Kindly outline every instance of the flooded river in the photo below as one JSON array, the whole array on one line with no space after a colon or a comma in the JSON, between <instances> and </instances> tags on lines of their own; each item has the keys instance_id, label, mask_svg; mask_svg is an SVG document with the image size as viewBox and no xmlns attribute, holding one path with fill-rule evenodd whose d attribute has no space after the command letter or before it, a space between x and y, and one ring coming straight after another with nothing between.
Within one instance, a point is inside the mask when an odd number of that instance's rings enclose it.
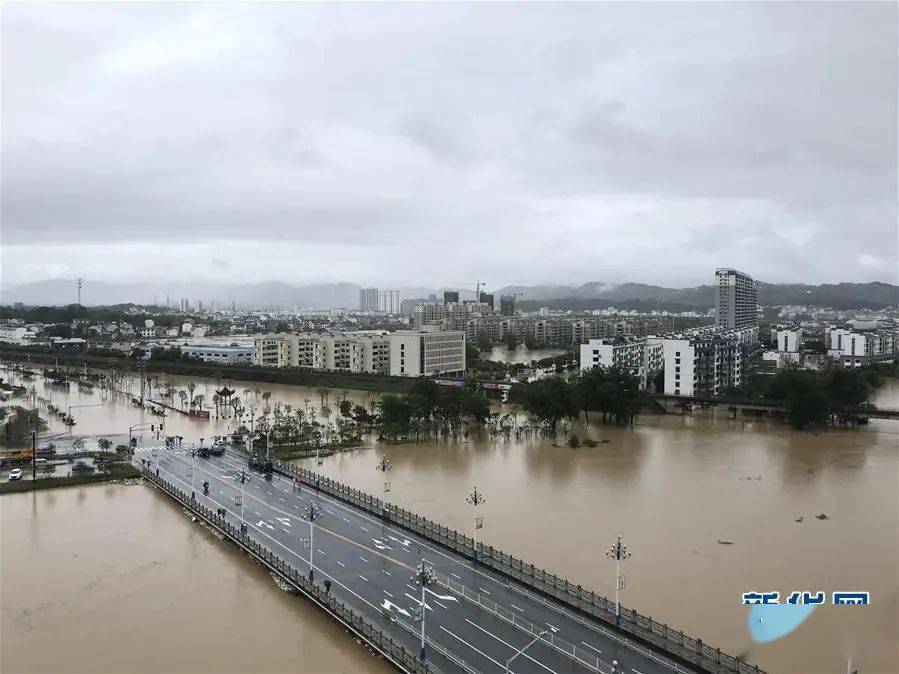
<instances>
[{"instance_id":1,"label":"flooded river","mask_svg":"<svg viewBox=\"0 0 899 674\"><path fill-rule=\"evenodd\" d=\"M619 533L633 554L624 567L628 583L621 602L704 639L707 643L746 657L771 672L845 672L848 659L863 674L899 670L899 421L873 421L866 427L811 433L794 432L779 422L731 420L722 412L702 411L692 416L641 416L634 428L611 428L592 422L575 430L603 442L594 448L572 449L540 439L487 439L386 446L371 439L363 449L325 458L322 472L372 492L380 493L384 477L374 468L382 453L391 456L391 500L461 530L471 531L474 516L464 497L476 486L487 494L482 539L603 593L613 594L614 564L603 555ZM258 568L183 519L175 509L146 488L109 486L3 498L3 643L62 643L66 648L3 648L3 671L200 671L223 670L380 671L378 664L305 603L281 595ZM747 629L747 609L740 605L740 593L751 590L824 590L864 590L871 591L871 606L821 606L795 631L779 641L754 645ZM128 426L159 420L123 398L100 406L73 409L78 434L127 433ZM206 422L171 413L165 432L196 439L227 431L237 423L226 415ZM256 387L260 410L263 392L271 392L270 403L319 406L318 389L237 382L237 391ZM104 634L103 649L125 644L119 654L93 650L84 640L94 631ZM892 381L877 393L880 404L896 406L899 383ZM131 662L133 632L148 636L138 653L157 661ZM70 404L101 400L101 393L81 394L73 386ZM217 383L194 380L209 402ZM60 405L66 393L41 389L41 393ZM350 399L365 404L374 394L349 391ZM161 641L177 645L161 653L148 644ZM183 388L185 377L159 377ZM342 392L328 392L332 408ZM94 597L83 612L75 604ZM309 666L295 664L305 656Z\"/></svg>"}]
</instances>

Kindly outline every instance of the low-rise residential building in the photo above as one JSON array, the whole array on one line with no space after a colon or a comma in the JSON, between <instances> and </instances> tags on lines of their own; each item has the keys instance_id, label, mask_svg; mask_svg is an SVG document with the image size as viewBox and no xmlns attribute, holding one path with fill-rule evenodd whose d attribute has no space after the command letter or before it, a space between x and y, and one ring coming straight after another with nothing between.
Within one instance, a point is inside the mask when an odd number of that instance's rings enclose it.
<instances>
[{"instance_id":1,"label":"low-rise residential building","mask_svg":"<svg viewBox=\"0 0 899 674\"><path fill-rule=\"evenodd\" d=\"M254 347L235 344L186 344L180 347L182 355L186 357L197 358L205 362L229 364L253 364Z\"/></svg>"},{"instance_id":2,"label":"low-rise residential building","mask_svg":"<svg viewBox=\"0 0 899 674\"><path fill-rule=\"evenodd\" d=\"M693 397L713 397L722 395L730 388L736 388L742 385L750 360L750 350L753 339L758 333L757 327L751 326L743 329L727 330L700 330L687 335L660 338L664 352L664 392L669 395Z\"/></svg>"},{"instance_id":3,"label":"low-rise residential building","mask_svg":"<svg viewBox=\"0 0 899 674\"><path fill-rule=\"evenodd\" d=\"M580 370L587 371L598 365L608 368L614 366L625 370L638 379L641 390L651 388L652 382L664 368L664 348L660 338L628 338L614 337L612 338L591 339L588 343L580 345Z\"/></svg>"},{"instance_id":4,"label":"low-rise residential building","mask_svg":"<svg viewBox=\"0 0 899 674\"><path fill-rule=\"evenodd\" d=\"M403 331L390 334L390 375L395 376L410 376L464 374L466 366L465 353L465 333L461 331L425 330L419 331Z\"/></svg>"}]
</instances>

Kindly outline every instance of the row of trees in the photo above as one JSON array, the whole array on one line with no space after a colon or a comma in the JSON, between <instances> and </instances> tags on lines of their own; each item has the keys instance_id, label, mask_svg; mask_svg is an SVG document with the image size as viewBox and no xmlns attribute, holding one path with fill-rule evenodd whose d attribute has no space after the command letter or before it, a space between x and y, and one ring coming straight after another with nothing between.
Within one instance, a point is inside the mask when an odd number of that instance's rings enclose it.
<instances>
[{"instance_id":1,"label":"row of trees","mask_svg":"<svg viewBox=\"0 0 899 674\"><path fill-rule=\"evenodd\" d=\"M586 417L588 412L600 412L604 423L627 424L633 422L633 418L648 401L646 393L640 389L638 379L622 368L597 366L568 380L556 377L546 378L523 385L515 398L528 413L540 420L548 434L555 435L560 421L564 419L576 419L582 410Z\"/></svg>"},{"instance_id":2,"label":"row of trees","mask_svg":"<svg viewBox=\"0 0 899 674\"><path fill-rule=\"evenodd\" d=\"M47 424L39 415L37 410L27 409L19 406L0 407L0 441L3 445L23 448L30 447L32 432L39 433L47 429Z\"/></svg>"},{"instance_id":3,"label":"row of trees","mask_svg":"<svg viewBox=\"0 0 899 674\"><path fill-rule=\"evenodd\" d=\"M469 426L482 425L490 415L489 402L476 384L470 383L464 387L454 388L445 388L428 379L421 379L416 381L408 394L402 395L387 394L381 398L375 423L381 437L395 442L401 437L413 436L417 439L430 435L460 437L468 434Z\"/></svg>"},{"instance_id":4,"label":"row of trees","mask_svg":"<svg viewBox=\"0 0 899 674\"><path fill-rule=\"evenodd\" d=\"M795 368L784 368L770 378L756 377L752 383L750 393L763 399L781 401L785 404L788 423L797 428L837 423L851 423L864 416L870 394L884 382L879 373L873 368L855 369L831 368L824 370L811 370Z\"/></svg>"}]
</instances>

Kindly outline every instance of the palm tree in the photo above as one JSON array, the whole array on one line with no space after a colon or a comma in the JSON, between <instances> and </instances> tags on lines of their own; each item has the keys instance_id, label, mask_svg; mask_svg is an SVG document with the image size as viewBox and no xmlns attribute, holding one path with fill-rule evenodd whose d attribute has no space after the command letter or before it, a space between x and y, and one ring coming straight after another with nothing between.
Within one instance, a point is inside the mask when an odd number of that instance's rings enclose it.
<instances>
[{"instance_id":1,"label":"palm tree","mask_svg":"<svg viewBox=\"0 0 899 674\"><path fill-rule=\"evenodd\" d=\"M266 391L262 393L262 397L265 404L266 409L268 409L269 405L269 401L272 395L270 391Z\"/></svg>"},{"instance_id":2,"label":"palm tree","mask_svg":"<svg viewBox=\"0 0 899 674\"><path fill-rule=\"evenodd\" d=\"M204 394L199 394L194 397L191 403L191 407L194 407L198 409L202 409L205 398Z\"/></svg>"},{"instance_id":3,"label":"palm tree","mask_svg":"<svg viewBox=\"0 0 899 674\"><path fill-rule=\"evenodd\" d=\"M219 412L219 407L221 400L220 396L216 393L214 393L212 397L213 404L215 408L216 413L217 417Z\"/></svg>"},{"instance_id":4,"label":"palm tree","mask_svg":"<svg viewBox=\"0 0 899 674\"><path fill-rule=\"evenodd\" d=\"M194 390L196 389L196 384L192 382L190 382L187 386L190 398L193 399Z\"/></svg>"},{"instance_id":5,"label":"palm tree","mask_svg":"<svg viewBox=\"0 0 899 674\"><path fill-rule=\"evenodd\" d=\"M181 408L183 409L187 401L188 397L188 393L182 390L177 392L179 393L178 394L180 399Z\"/></svg>"}]
</instances>

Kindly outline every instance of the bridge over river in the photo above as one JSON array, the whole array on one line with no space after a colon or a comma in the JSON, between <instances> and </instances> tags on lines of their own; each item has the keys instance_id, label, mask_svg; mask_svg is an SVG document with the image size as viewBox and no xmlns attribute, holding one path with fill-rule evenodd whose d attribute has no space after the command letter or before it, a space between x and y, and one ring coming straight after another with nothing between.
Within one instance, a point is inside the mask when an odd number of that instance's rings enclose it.
<instances>
[{"instance_id":1,"label":"bridge over river","mask_svg":"<svg viewBox=\"0 0 899 674\"><path fill-rule=\"evenodd\" d=\"M229 449L222 456L198 457L188 444L176 450L158 446L139 447L133 457L147 479L266 566L286 584L318 605L403 671L562 673L587 672L642 674L705 672L759 673L758 669L665 625L622 607L620 625L615 626L614 603L571 583L421 517L291 464L276 462L272 476L248 470L246 457ZM413 577L421 561L433 568L433 579L425 588L423 610L421 586ZM426 659L421 660L421 612L425 617ZM310 507L319 511L312 526L308 520ZM289 664L301 671L302 662Z\"/></svg>"}]
</instances>

